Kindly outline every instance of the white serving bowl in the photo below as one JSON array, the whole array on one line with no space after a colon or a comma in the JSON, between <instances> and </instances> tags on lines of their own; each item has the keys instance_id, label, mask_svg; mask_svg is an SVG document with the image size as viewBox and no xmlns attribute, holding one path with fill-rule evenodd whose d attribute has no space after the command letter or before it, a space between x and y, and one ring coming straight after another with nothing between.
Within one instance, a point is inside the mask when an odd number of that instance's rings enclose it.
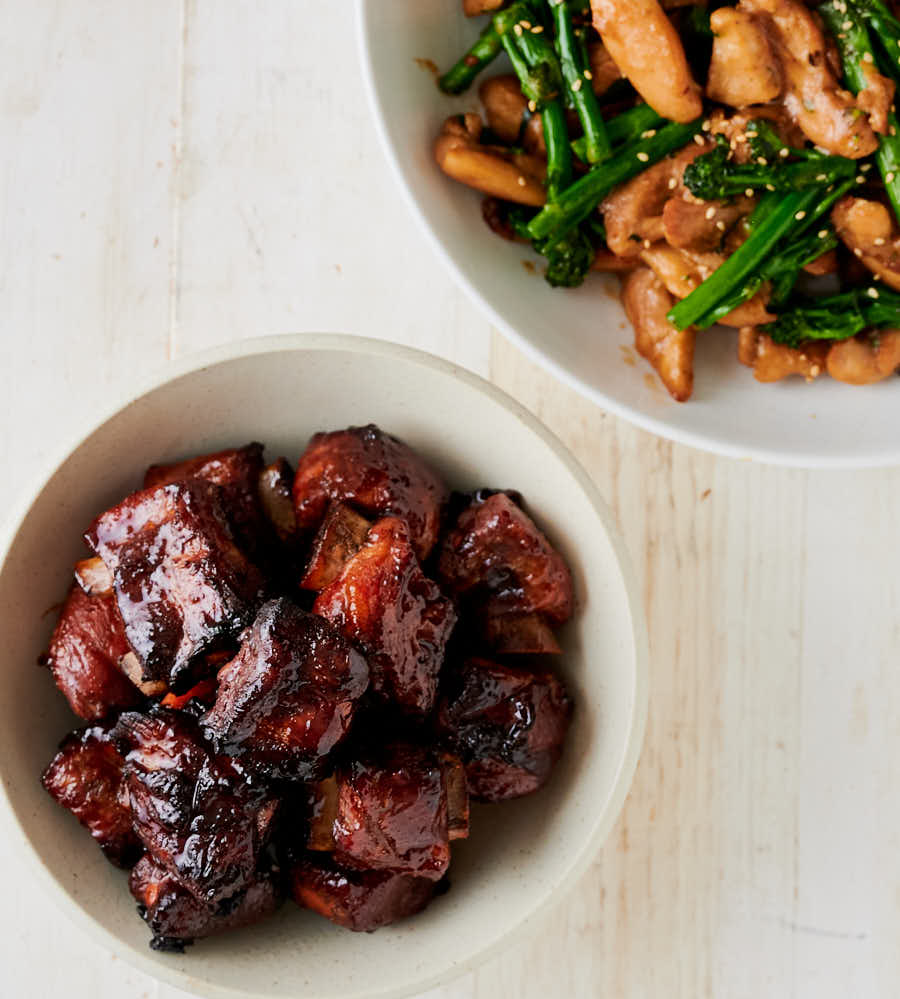
<instances>
[{"instance_id":1,"label":"white serving bowl","mask_svg":"<svg viewBox=\"0 0 900 999\"><path fill-rule=\"evenodd\" d=\"M620 809L636 765L646 712L647 682L644 622L627 562L609 513L587 476L560 443L518 404L482 380L434 357L389 344L345 336L299 335L247 341L173 364L94 427L56 462L11 518L0 549L0 619L5 665L0 712L0 760L6 828L55 900L100 942L153 976L208 997L314 997L399 996L443 982L485 958L572 885L597 853ZM148 929L138 917L123 874L109 865L82 828L47 796L38 780L62 735L77 724L47 672L34 666L53 625L52 609L67 589L73 563L83 552L80 536L95 514L139 486L145 466L257 439L266 443L269 455L297 458L313 431L373 422L404 439L434 463L457 489L489 485L516 488L574 570L578 611L561 636L565 651L561 667L577 705L564 756L547 788L530 798L474 811L472 839L453 845L452 888L420 916L370 935L349 933L287 902L274 918L250 929L199 942L183 956L151 952Z\"/></svg>"},{"instance_id":2,"label":"white serving bowl","mask_svg":"<svg viewBox=\"0 0 900 999\"><path fill-rule=\"evenodd\" d=\"M540 265L531 273L522 262L540 263L526 246L506 242L490 232L481 217L481 196L444 176L433 161L431 144L449 114L478 108L477 83L467 94L452 99L441 93L421 60L430 60L445 71L477 35L484 20L463 17L460 0L357 0L358 27L364 75L385 150L412 210L456 279L495 325L542 366L603 407L663 437L730 456L805 467L881 466L900 462L900 382L894 379L862 389L822 378L810 386L795 378L775 385L760 385L736 359L736 332L718 328L699 335L693 399L682 405L671 400L648 364L634 355L632 331L619 302L617 281L594 275L578 290L552 289L543 281ZM486 70L482 78L498 72L502 61Z\"/></svg>"}]
</instances>

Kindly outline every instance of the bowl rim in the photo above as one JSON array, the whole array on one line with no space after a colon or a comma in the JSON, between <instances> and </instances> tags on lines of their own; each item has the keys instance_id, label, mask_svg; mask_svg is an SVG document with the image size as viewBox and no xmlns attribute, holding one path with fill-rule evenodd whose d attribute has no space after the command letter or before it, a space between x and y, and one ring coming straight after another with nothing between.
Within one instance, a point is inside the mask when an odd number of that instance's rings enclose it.
<instances>
[{"instance_id":1,"label":"bowl rim","mask_svg":"<svg viewBox=\"0 0 900 999\"><path fill-rule=\"evenodd\" d=\"M292 333L249 338L187 355L165 364L139 379L93 416L88 416L23 485L0 524L0 574L4 570L9 553L32 506L62 464L95 433L122 410L162 386L190 374L237 359L270 353L326 350L397 358L435 370L467 384L510 412L545 443L566 466L591 505L612 547L630 615L630 635L633 646L634 695L627 739L606 804L593 823L581 851L566 873L508 933L459 962L410 984L357 994L395 999L442 985L473 969L522 938L545 912L564 898L598 854L621 811L633 779L643 743L649 703L649 654L643 603L631 561L611 513L594 482L565 445L519 402L485 379L445 359L417 349L378 339L338 333ZM42 889L82 932L154 979L209 999L271 999L271 993L251 992L196 979L189 973L160 964L101 925L68 894L45 864L13 806L6 787L7 778L0 765L0 832L26 862Z\"/></svg>"},{"instance_id":2,"label":"bowl rim","mask_svg":"<svg viewBox=\"0 0 900 999\"><path fill-rule=\"evenodd\" d=\"M724 457L790 468L836 470L891 467L900 464L900 441L894 449L886 448L877 453L856 455L843 453L836 455L813 452L790 454L767 447L735 444L709 433L684 429L611 397L544 352L516 329L484 296L470 280L439 238L426 216L425 209L413 193L397 150L389 135L386 110L375 81L373 55L369 37L368 18L375 15L378 0L354 0L358 54L363 70L363 83L382 150L404 201L428 242L472 303L487 316L491 324L528 356L533 362L590 401L628 422L667 440Z\"/></svg>"}]
</instances>

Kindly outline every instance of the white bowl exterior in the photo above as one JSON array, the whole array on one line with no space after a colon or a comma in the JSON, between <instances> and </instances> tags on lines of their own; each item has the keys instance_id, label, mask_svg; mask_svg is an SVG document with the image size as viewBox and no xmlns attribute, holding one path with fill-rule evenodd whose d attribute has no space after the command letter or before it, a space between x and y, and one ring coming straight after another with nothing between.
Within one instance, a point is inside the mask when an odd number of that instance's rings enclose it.
<instances>
[{"instance_id":1,"label":"white bowl exterior","mask_svg":"<svg viewBox=\"0 0 900 999\"><path fill-rule=\"evenodd\" d=\"M463 17L458 0L357 0L359 41L370 97L386 152L413 211L457 280L497 327L545 368L608 410L664 437L729 456L803 467L860 467L900 463L900 385L896 379L865 388L848 386L823 377L809 386L794 378L774 385L759 385L736 357L736 331L719 328L699 334L693 399L682 405L671 400L648 365L634 355L632 331L619 302L617 281L609 277L592 277L578 290L551 289L542 278L539 259L522 245L501 241L481 221L480 196L440 174L430 152L441 123L451 113L478 108L477 87L452 100L438 90L433 77L416 59L429 59L445 70L479 32L482 21Z\"/></svg>"},{"instance_id":2,"label":"white bowl exterior","mask_svg":"<svg viewBox=\"0 0 900 999\"><path fill-rule=\"evenodd\" d=\"M355 338L311 335L248 341L175 366L164 379L106 420L76 446L23 509L23 518L8 531L8 548L0 569L0 615L6 664L4 697L0 703L0 765L10 834L21 842L43 880L70 912L109 946L154 975L205 996L330 997L401 995L447 979L482 959L571 883L593 858L619 811L637 760L646 709L646 659L641 612L608 513L584 473L558 442L517 404L474 376L418 352ZM564 757L548 787L526 800L474 811L472 840L454 845L451 890L418 918L370 935L347 933L287 902L275 919L248 930L195 944L184 956L154 954L121 872L109 866L83 830L42 792L38 778L60 738L75 722L47 673L33 664L46 642L74 560L84 552L78 537L96 513L139 485L145 465L256 439L266 442L268 454L296 458L313 431L375 421L427 455L455 487L512 486L523 491L530 509L574 567L578 610L564 634L563 671L577 705Z\"/></svg>"}]
</instances>

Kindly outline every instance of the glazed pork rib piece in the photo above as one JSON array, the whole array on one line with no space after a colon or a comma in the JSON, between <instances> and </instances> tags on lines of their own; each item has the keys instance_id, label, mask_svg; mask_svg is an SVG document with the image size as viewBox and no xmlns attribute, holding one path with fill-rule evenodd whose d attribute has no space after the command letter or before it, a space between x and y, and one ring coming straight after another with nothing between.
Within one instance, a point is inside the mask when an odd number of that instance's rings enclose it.
<instances>
[{"instance_id":1,"label":"glazed pork rib piece","mask_svg":"<svg viewBox=\"0 0 900 999\"><path fill-rule=\"evenodd\" d=\"M264 604L250 629L245 633L238 655L219 672L219 685L215 704L201 721L204 733L219 752L230 753L262 778L317 779L329 754L347 734L358 701L368 687L369 669L363 657L325 620L302 610L283 597Z\"/></svg>"},{"instance_id":2,"label":"glazed pork rib piece","mask_svg":"<svg viewBox=\"0 0 900 999\"><path fill-rule=\"evenodd\" d=\"M230 758L214 755L203 745L192 718L181 712L157 708L152 714L123 713L112 734L125 758L124 781L130 802L135 832L152 859L171 873L190 894L206 905L214 905L246 888L255 877L262 849L267 840L278 802L267 789L254 782Z\"/></svg>"},{"instance_id":3,"label":"glazed pork rib piece","mask_svg":"<svg viewBox=\"0 0 900 999\"><path fill-rule=\"evenodd\" d=\"M516 669L486 660L473 658L465 661L440 702L437 715L437 730L465 764L469 793L481 801L496 802L532 793L545 783L561 753L572 711L571 702L561 681L547 670L531 671Z\"/></svg>"},{"instance_id":4,"label":"glazed pork rib piece","mask_svg":"<svg viewBox=\"0 0 900 999\"><path fill-rule=\"evenodd\" d=\"M54 800L69 811L87 828L110 862L120 867L131 867L141 854L141 845L132 828L132 817L127 797L123 795L123 759L111 738L109 725L97 725L74 732L67 736L42 776L42 784Z\"/></svg>"},{"instance_id":5,"label":"glazed pork rib piece","mask_svg":"<svg viewBox=\"0 0 900 999\"><path fill-rule=\"evenodd\" d=\"M456 621L454 606L421 570L406 522L396 517L385 517L373 525L363 545L346 563L337 579L318 595L312 611L328 620L367 655L373 692L410 713L427 714L434 705L445 648Z\"/></svg>"},{"instance_id":6,"label":"glazed pork rib piece","mask_svg":"<svg viewBox=\"0 0 900 999\"><path fill-rule=\"evenodd\" d=\"M185 946L197 939L255 923L272 914L278 905L279 897L276 881L270 873L263 873L256 876L236 895L215 906L209 906L198 900L164 867L145 854L132 870L129 880L129 887L138 904L139 912L152 931L151 948L158 951L183 952Z\"/></svg>"},{"instance_id":7,"label":"glazed pork rib piece","mask_svg":"<svg viewBox=\"0 0 900 999\"><path fill-rule=\"evenodd\" d=\"M78 585L73 585L64 604L52 636L47 659L55 681L76 715L87 720L98 720L114 710L133 707L141 702L141 694L123 673L119 663L130 651L123 623L112 593L95 596L88 595Z\"/></svg>"},{"instance_id":8,"label":"glazed pork rib piece","mask_svg":"<svg viewBox=\"0 0 900 999\"><path fill-rule=\"evenodd\" d=\"M435 882L426 878L373 870L357 870L337 864L334 860L320 856L307 856L294 865L290 872L290 887L292 896L299 906L312 910L339 925L356 932L369 932L419 912L429 903L435 892Z\"/></svg>"},{"instance_id":9,"label":"glazed pork rib piece","mask_svg":"<svg viewBox=\"0 0 900 999\"><path fill-rule=\"evenodd\" d=\"M337 768L334 778L321 783L313 811L309 842L310 848L325 851L332 850L336 861L351 868L412 875L438 881L446 872L450 858L450 841L468 834L468 800L458 778L458 761L450 755L400 742Z\"/></svg>"},{"instance_id":10,"label":"glazed pork rib piece","mask_svg":"<svg viewBox=\"0 0 900 999\"><path fill-rule=\"evenodd\" d=\"M363 515L373 518L390 514L406 520L417 555L424 561L436 542L443 508L449 496L448 488L438 475L408 445L371 425L334 432L315 434L299 461L293 489L293 496L298 526L302 529L314 529L319 526L331 501L345 502Z\"/></svg>"},{"instance_id":11,"label":"glazed pork rib piece","mask_svg":"<svg viewBox=\"0 0 900 999\"><path fill-rule=\"evenodd\" d=\"M196 656L215 648L251 622L263 598L264 580L260 572L235 545L221 501L220 487L196 478L144 490L132 495L96 519L84 537L113 576L115 594L128 641L139 662L144 680L160 681L177 688L189 681Z\"/></svg>"}]
</instances>

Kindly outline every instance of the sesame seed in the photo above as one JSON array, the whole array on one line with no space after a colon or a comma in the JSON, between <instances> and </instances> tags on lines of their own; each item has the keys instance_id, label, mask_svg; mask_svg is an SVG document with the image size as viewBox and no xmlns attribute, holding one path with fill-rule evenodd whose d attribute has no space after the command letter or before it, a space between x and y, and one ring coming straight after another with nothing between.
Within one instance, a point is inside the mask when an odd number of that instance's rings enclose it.
<instances>
[{"instance_id":1,"label":"sesame seed","mask_svg":"<svg viewBox=\"0 0 900 999\"><path fill-rule=\"evenodd\" d=\"M872 169L873 165L871 162L863 164L860 168L860 170L863 174L868 172Z\"/></svg>"},{"instance_id":2,"label":"sesame seed","mask_svg":"<svg viewBox=\"0 0 900 999\"><path fill-rule=\"evenodd\" d=\"M668 180L668 188L671 190L676 188L678 183L677 178L673 177Z\"/></svg>"},{"instance_id":3,"label":"sesame seed","mask_svg":"<svg viewBox=\"0 0 900 999\"><path fill-rule=\"evenodd\" d=\"M895 177L895 173L891 171L886 174L885 179L885 183L892 183Z\"/></svg>"},{"instance_id":4,"label":"sesame seed","mask_svg":"<svg viewBox=\"0 0 900 999\"><path fill-rule=\"evenodd\" d=\"M715 206L709 206L706 211L705 216L708 221L714 218L716 213L716 209Z\"/></svg>"},{"instance_id":5,"label":"sesame seed","mask_svg":"<svg viewBox=\"0 0 900 999\"><path fill-rule=\"evenodd\" d=\"M782 158L787 158L789 155L789 149L785 148L779 149L779 156Z\"/></svg>"},{"instance_id":6,"label":"sesame seed","mask_svg":"<svg viewBox=\"0 0 900 999\"><path fill-rule=\"evenodd\" d=\"M806 217L806 212L801 210L795 213L794 218L799 221Z\"/></svg>"},{"instance_id":7,"label":"sesame seed","mask_svg":"<svg viewBox=\"0 0 900 999\"><path fill-rule=\"evenodd\" d=\"M639 152L635 155L637 159L642 162L649 162L649 155L645 152Z\"/></svg>"},{"instance_id":8,"label":"sesame seed","mask_svg":"<svg viewBox=\"0 0 900 999\"><path fill-rule=\"evenodd\" d=\"M524 29L531 29L532 25L530 21L523 19L517 23Z\"/></svg>"},{"instance_id":9,"label":"sesame seed","mask_svg":"<svg viewBox=\"0 0 900 999\"><path fill-rule=\"evenodd\" d=\"M641 139L646 139L653 138L657 134L657 130L653 129L645 130L641 135Z\"/></svg>"},{"instance_id":10,"label":"sesame seed","mask_svg":"<svg viewBox=\"0 0 900 999\"><path fill-rule=\"evenodd\" d=\"M768 161L766 157L762 156L757 157L757 163L764 166L768 165Z\"/></svg>"},{"instance_id":11,"label":"sesame seed","mask_svg":"<svg viewBox=\"0 0 900 999\"><path fill-rule=\"evenodd\" d=\"M855 256L859 258L861 258L863 254L862 255L862 250L859 248L855 248L853 251Z\"/></svg>"},{"instance_id":12,"label":"sesame seed","mask_svg":"<svg viewBox=\"0 0 900 999\"><path fill-rule=\"evenodd\" d=\"M719 230L724 232L726 228L725 222L721 220L716 222L716 228Z\"/></svg>"},{"instance_id":13,"label":"sesame seed","mask_svg":"<svg viewBox=\"0 0 900 999\"><path fill-rule=\"evenodd\" d=\"M851 30L853 26L852 21L847 20L841 24L842 30L847 31Z\"/></svg>"},{"instance_id":14,"label":"sesame seed","mask_svg":"<svg viewBox=\"0 0 900 999\"><path fill-rule=\"evenodd\" d=\"M520 175L517 179L518 184L523 187L526 186L526 180L524 176Z\"/></svg>"},{"instance_id":15,"label":"sesame seed","mask_svg":"<svg viewBox=\"0 0 900 999\"><path fill-rule=\"evenodd\" d=\"M522 37L523 31L521 24L515 24L513 30L517 37Z\"/></svg>"},{"instance_id":16,"label":"sesame seed","mask_svg":"<svg viewBox=\"0 0 900 999\"><path fill-rule=\"evenodd\" d=\"M709 132L711 128L711 123L708 119L703 122L701 127L704 132Z\"/></svg>"},{"instance_id":17,"label":"sesame seed","mask_svg":"<svg viewBox=\"0 0 900 999\"><path fill-rule=\"evenodd\" d=\"M873 242L877 246L881 246L885 245L886 241L884 237L876 237Z\"/></svg>"},{"instance_id":18,"label":"sesame seed","mask_svg":"<svg viewBox=\"0 0 900 999\"><path fill-rule=\"evenodd\" d=\"M826 229L823 229L818 232L818 238L823 239L827 238L830 232Z\"/></svg>"},{"instance_id":19,"label":"sesame seed","mask_svg":"<svg viewBox=\"0 0 900 999\"><path fill-rule=\"evenodd\" d=\"M867 51L868 52L864 52L862 57L864 62L868 64L874 63L874 58L872 53Z\"/></svg>"},{"instance_id":20,"label":"sesame seed","mask_svg":"<svg viewBox=\"0 0 900 999\"><path fill-rule=\"evenodd\" d=\"M539 25L535 25L531 30L533 34L541 34L544 30L543 26Z\"/></svg>"},{"instance_id":21,"label":"sesame seed","mask_svg":"<svg viewBox=\"0 0 900 999\"><path fill-rule=\"evenodd\" d=\"M747 142L747 135L742 133L735 136L735 143L743 143Z\"/></svg>"},{"instance_id":22,"label":"sesame seed","mask_svg":"<svg viewBox=\"0 0 900 999\"><path fill-rule=\"evenodd\" d=\"M571 89L576 92L580 91L582 84L582 79L575 79L571 85Z\"/></svg>"},{"instance_id":23,"label":"sesame seed","mask_svg":"<svg viewBox=\"0 0 900 999\"><path fill-rule=\"evenodd\" d=\"M530 112L535 112L537 109L537 103L533 100L528 100L528 108Z\"/></svg>"},{"instance_id":24,"label":"sesame seed","mask_svg":"<svg viewBox=\"0 0 900 999\"><path fill-rule=\"evenodd\" d=\"M701 134L695 134L693 138L695 143L701 146L705 144L705 140Z\"/></svg>"},{"instance_id":25,"label":"sesame seed","mask_svg":"<svg viewBox=\"0 0 900 999\"><path fill-rule=\"evenodd\" d=\"M871 286L866 292L869 297L873 299L879 299L879 293L877 289Z\"/></svg>"},{"instance_id":26,"label":"sesame seed","mask_svg":"<svg viewBox=\"0 0 900 999\"><path fill-rule=\"evenodd\" d=\"M644 239L643 243L644 249L648 249L652 246L649 239Z\"/></svg>"},{"instance_id":27,"label":"sesame seed","mask_svg":"<svg viewBox=\"0 0 900 999\"><path fill-rule=\"evenodd\" d=\"M816 178L817 181L820 182L827 180L827 175L825 174L819 174Z\"/></svg>"},{"instance_id":28,"label":"sesame seed","mask_svg":"<svg viewBox=\"0 0 900 999\"><path fill-rule=\"evenodd\" d=\"M583 73L584 78L589 81L593 79L592 73L589 69L585 69Z\"/></svg>"},{"instance_id":29,"label":"sesame seed","mask_svg":"<svg viewBox=\"0 0 900 999\"><path fill-rule=\"evenodd\" d=\"M753 189L749 187L745 189L745 196L749 198L753 197L754 191L753 193Z\"/></svg>"},{"instance_id":30,"label":"sesame seed","mask_svg":"<svg viewBox=\"0 0 900 999\"><path fill-rule=\"evenodd\" d=\"M865 183L865 177L861 174L856 177L856 183L861 184Z\"/></svg>"},{"instance_id":31,"label":"sesame seed","mask_svg":"<svg viewBox=\"0 0 900 999\"><path fill-rule=\"evenodd\" d=\"M818 377L821 372L821 367L817 364L813 364L810 369L810 377L814 378Z\"/></svg>"},{"instance_id":32,"label":"sesame seed","mask_svg":"<svg viewBox=\"0 0 900 999\"><path fill-rule=\"evenodd\" d=\"M772 183L768 183L765 185L767 190L773 193L776 189L775 185L771 184Z\"/></svg>"}]
</instances>

